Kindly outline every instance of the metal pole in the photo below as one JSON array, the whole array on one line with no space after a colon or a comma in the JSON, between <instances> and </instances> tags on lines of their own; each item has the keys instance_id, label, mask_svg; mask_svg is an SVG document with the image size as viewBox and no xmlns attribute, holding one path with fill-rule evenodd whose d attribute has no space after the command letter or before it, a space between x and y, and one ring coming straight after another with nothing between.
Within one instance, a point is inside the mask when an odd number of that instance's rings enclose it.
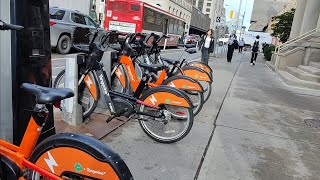
<instances>
[{"instance_id":1,"label":"metal pole","mask_svg":"<svg viewBox=\"0 0 320 180\"><path fill-rule=\"evenodd\" d=\"M239 19L241 11L242 1L243 0L240 0L239 11L238 10L237 23L237 31L239 28ZM240 28L240 34L241 32L241 26ZM239 38L239 40L240 40L240 39Z\"/></svg>"}]
</instances>

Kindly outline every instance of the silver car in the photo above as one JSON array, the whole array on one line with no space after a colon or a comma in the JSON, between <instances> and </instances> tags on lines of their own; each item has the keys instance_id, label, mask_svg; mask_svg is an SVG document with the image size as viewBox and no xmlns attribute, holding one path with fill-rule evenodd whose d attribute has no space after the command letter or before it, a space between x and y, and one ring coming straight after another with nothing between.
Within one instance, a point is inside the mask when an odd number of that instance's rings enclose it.
<instances>
[{"instance_id":1,"label":"silver car","mask_svg":"<svg viewBox=\"0 0 320 180\"><path fill-rule=\"evenodd\" d=\"M69 9L56 7L50 7L50 29L51 47L61 54L68 54L73 46L73 33L76 27L88 28L91 30L102 30L104 29L98 27L100 26L92 20L92 18L76 10Z\"/></svg>"}]
</instances>

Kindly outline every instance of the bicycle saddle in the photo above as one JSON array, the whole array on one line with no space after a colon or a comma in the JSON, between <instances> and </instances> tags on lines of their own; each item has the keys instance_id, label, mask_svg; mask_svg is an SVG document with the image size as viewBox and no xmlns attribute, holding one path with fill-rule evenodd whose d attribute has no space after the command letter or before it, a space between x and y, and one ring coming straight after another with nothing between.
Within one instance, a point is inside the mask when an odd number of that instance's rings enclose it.
<instances>
[{"instance_id":1,"label":"bicycle saddle","mask_svg":"<svg viewBox=\"0 0 320 180\"><path fill-rule=\"evenodd\" d=\"M150 65L145 63L140 63L139 66L149 70L151 72L157 72L165 68L164 67L164 66L160 64L154 64Z\"/></svg>"},{"instance_id":2,"label":"bicycle saddle","mask_svg":"<svg viewBox=\"0 0 320 180\"><path fill-rule=\"evenodd\" d=\"M36 102L39 104L49 104L57 102L74 96L74 94L72 90L71 89L63 88L53 88L43 87L38 85L27 83L23 83L21 86L22 89L36 97Z\"/></svg>"},{"instance_id":3,"label":"bicycle saddle","mask_svg":"<svg viewBox=\"0 0 320 180\"><path fill-rule=\"evenodd\" d=\"M172 65L176 65L180 63L180 61L179 60L175 60L166 58L162 58L160 59Z\"/></svg>"}]
</instances>

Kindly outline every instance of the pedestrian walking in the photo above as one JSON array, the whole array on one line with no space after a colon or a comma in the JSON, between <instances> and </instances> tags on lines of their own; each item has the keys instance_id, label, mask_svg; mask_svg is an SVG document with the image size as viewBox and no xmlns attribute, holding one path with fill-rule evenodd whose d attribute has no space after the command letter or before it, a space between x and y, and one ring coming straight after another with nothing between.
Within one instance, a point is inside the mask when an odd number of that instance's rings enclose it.
<instances>
[{"instance_id":1,"label":"pedestrian walking","mask_svg":"<svg viewBox=\"0 0 320 180\"><path fill-rule=\"evenodd\" d=\"M232 35L229 36L228 45L227 59L228 60L226 61L231 63L232 58L234 50L235 47L234 47L236 39L237 39L237 35L236 37L235 32L233 32Z\"/></svg>"},{"instance_id":2,"label":"pedestrian walking","mask_svg":"<svg viewBox=\"0 0 320 180\"><path fill-rule=\"evenodd\" d=\"M202 38L200 42L201 45L199 46L202 54L201 61L205 63L206 64L208 64L209 56L210 53L213 53L214 49L214 43L213 30L211 29L210 28L207 32Z\"/></svg>"},{"instance_id":3,"label":"pedestrian walking","mask_svg":"<svg viewBox=\"0 0 320 180\"><path fill-rule=\"evenodd\" d=\"M245 44L244 38L241 38L240 42L239 40L239 53L242 53L243 49L243 48Z\"/></svg>"},{"instance_id":4,"label":"pedestrian walking","mask_svg":"<svg viewBox=\"0 0 320 180\"><path fill-rule=\"evenodd\" d=\"M252 54L251 58L250 65L255 65L259 49L259 40L260 36L258 35L257 34L255 41L252 46Z\"/></svg>"}]
</instances>

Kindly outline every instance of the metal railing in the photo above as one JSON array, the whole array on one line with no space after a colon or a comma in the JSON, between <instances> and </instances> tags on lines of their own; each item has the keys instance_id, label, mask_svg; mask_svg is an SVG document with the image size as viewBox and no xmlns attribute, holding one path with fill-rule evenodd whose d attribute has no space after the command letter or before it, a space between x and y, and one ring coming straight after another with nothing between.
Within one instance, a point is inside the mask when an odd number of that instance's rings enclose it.
<instances>
[{"instance_id":1,"label":"metal railing","mask_svg":"<svg viewBox=\"0 0 320 180\"><path fill-rule=\"evenodd\" d=\"M295 38L291 39L283 44L280 45L275 48L274 54L276 54L276 57L275 66L277 70L279 62L279 52L280 52L284 49L289 47L296 43L313 35L316 33L316 29L314 29L310 31Z\"/></svg>"}]
</instances>

